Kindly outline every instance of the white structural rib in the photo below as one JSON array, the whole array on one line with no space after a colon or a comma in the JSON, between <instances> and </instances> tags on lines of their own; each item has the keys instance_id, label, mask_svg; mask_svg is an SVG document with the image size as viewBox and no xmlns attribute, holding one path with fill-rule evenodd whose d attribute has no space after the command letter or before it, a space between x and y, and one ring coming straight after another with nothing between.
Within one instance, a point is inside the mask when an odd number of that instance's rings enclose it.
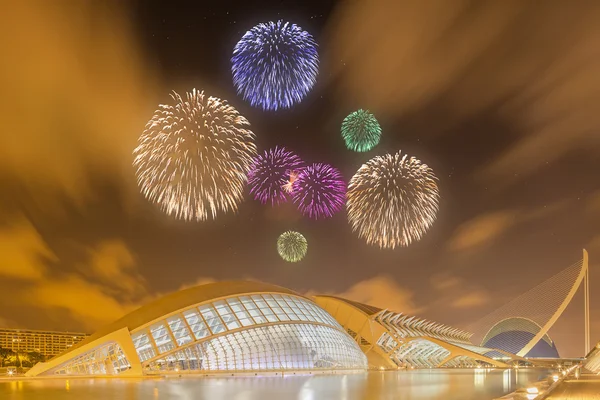
<instances>
[{"instance_id":1,"label":"white structural rib","mask_svg":"<svg viewBox=\"0 0 600 400\"><path fill-rule=\"evenodd\" d=\"M531 332L533 337L525 339L525 345L519 344L517 338L506 339L511 346L518 346L517 356L526 356L531 350L548 332L572 300L574 295L587 275L588 267L588 253L583 249L583 258L570 266L555 274L536 286L520 295L468 327L468 331L474 332L473 339L474 343L487 347L488 336L493 328L501 322L506 320L521 319L530 321L540 328ZM588 327L586 322L586 332ZM590 297L586 295L586 299Z\"/></svg>"},{"instance_id":2,"label":"white structural rib","mask_svg":"<svg viewBox=\"0 0 600 400\"><path fill-rule=\"evenodd\" d=\"M578 289L588 270L588 253L584 248L583 253L583 265L577 278L566 297L552 316L534 337L516 355L523 357L539 342L562 314L563 312L570 302ZM586 341L588 337L588 333L586 331ZM587 322L586 324L586 329L588 329Z\"/></svg>"}]
</instances>

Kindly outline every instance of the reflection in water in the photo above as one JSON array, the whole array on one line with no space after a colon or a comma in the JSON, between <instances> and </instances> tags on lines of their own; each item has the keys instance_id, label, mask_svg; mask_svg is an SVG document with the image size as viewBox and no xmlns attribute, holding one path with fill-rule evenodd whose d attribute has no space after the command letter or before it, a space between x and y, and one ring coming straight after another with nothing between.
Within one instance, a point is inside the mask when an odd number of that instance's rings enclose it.
<instances>
[{"instance_id":1,"label":"reflection in water","mask_svg":"<svg viewBox=\"0 0 600 400\"><path fill-rule=\"evenodd\" d=\"M512 369L507 369L503 371L503 390L506 394L507 393L511 392L511 381Z\"/></svg>"},{"instance_id":2,"label":"reflection in water","mask_svg":"<svg viewBox=\"0 0 600 400\"><path fill-rule=\"evenodd\" d=\"M343 375L304 375L277 377L196 378L192 377L163 379L159 378L143 379L90 379L80 378L41 380L0 380L0 399L5 400L103 400L107 399L130 400L168 400L172 399L191 400L265 400L269 399L292 400L373 400L384 399L423 400L482 400L495 398L546 377L549 371L532 369L510 370L479 369L475 370L433 370L398 371Z\"/></svg>"},{"instance_id":3,"label":"reflection in water","mask_svg":"<svg viewBox=\"0 0 600 400\"><path fill-rule=\"evenodd\" d=\"M478 368L474 370L474 386L477 388L481 388L484 386L485 380L485 374L486 370Z\"/></svg>"}]
</instances>

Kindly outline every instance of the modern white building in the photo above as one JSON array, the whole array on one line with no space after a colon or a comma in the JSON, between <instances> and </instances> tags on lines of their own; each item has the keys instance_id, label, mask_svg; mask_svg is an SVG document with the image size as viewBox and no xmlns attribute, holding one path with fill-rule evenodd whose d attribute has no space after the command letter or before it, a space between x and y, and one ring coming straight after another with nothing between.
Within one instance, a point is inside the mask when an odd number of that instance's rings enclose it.
<instances>
[{"instance_id":1,"label":"modern white building","mask_svg":"<svg viewBox=\"0 0 600 400\"><path fill-rule=\"evenodd\" d=\"M337 297L323 295L315 297L315 302L336 319L354 339L367 356L369 368L379 369L456 367L470 367L485 366L506 368L513 362L527 360L501 350L474 345L470 340L471 333L446 325L414 316L383 309Z\"/></svg>"},{"instance_id":2,"label":"modern white building","mask_svg":"<svg viewBox=\"0 0 600 400\"><path fill-rule=\"evenodd\" d=\"M28 372L27 376L54 375L137 375L198 373L196 374L307 371L366 370L367 359L358 345L335 319L310 299L285 288L257 282L221 282L199 286L173 293L140 308L94 334L48 362L37 364Z\"/></svg>"},{"instance_id":3,"label":"modern white building","mask_svg":"<svg viewBox=\"0 0 600 400\"><path fill-rule=\"evenodd\" d=\"M590 352L586 357L584 363L584 367L591 372L596 374L600 374L600 341Z\"/></svg>"}]
</instances>

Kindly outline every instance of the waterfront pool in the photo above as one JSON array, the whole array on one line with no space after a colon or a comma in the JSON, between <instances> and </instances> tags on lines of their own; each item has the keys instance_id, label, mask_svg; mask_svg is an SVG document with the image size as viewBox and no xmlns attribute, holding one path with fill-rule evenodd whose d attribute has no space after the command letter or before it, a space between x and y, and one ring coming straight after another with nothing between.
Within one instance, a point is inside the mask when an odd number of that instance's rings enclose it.
<instances>
[{"instance_id":1,"label":"waterfront pool","mask_svg":"<svg viewBox=\"0 0 600 400\"><path fill-rule=\"evenodd\" d=\"M443 400L483 400L496 398L547 377L549 371L533 369L514 370L421 370L390 372L371 372L363 374L271 377L202 378L198 377L142 379L89 379L85 378L57 379L24 379L0 380L0 399L5 400L164 400L170 399L195 400L268 400L272 399L325 400L399 399L404 400L436 399Z\"/></svg>"}]
</instances>

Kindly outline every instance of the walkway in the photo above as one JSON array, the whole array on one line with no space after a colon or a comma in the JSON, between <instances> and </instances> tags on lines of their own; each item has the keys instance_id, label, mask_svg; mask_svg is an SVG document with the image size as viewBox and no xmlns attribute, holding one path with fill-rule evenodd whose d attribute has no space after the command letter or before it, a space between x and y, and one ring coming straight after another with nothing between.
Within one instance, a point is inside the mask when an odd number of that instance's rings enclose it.
<instances>
[{"instance_id":1,"label":"walkway","mask_svg":"<svg viewBox=\"0 0 600 400\"><path fill-rule=\"evenodd\" d=\"M555 389L546 399L551 400L600 400L600 376L589 374L582 374L579 379L570 379L566 380Z\"/></svg>"}]
</instances>

